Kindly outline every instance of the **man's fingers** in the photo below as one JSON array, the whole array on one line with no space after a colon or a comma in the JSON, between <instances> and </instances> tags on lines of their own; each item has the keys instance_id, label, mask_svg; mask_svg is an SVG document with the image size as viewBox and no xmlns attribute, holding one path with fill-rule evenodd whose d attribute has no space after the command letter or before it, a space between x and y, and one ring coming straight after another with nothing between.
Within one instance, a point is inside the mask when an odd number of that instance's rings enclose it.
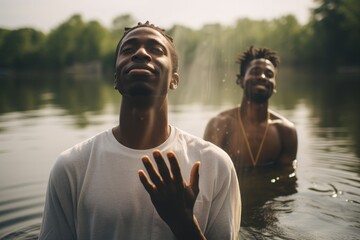
<instances>
[{"instance_id":1,"label":"man's fingers","mask_svg":"<svg viewBox=\"0 0 360 240\"><path fill-rule=\"evenodd\" d=\"M196 197L199 192L199 174L200 162L196 162L191 169L189 185L184 181L179 164L175 155L172 151L168 152L167 155L170 165L171 172L173 177L172 177L163 157L159 151L157 149L152 153L156 163L159 170L157 171L153 164L147 155L142 158L142 160L144 165L148 173L149 177L148 178L143 170L139 170L139 176L142 183L146 189L151 195L154 191L158 191L162 192L171 190L174 187L180 191L185 189L185 185L189 186L192 190Z\"/></svg>"},{"instance_id":2,"label":"man's fingers","mask_svg":"<svg viewBox=\"0 0 360 240\"><path fill-rule=\"evenodd\" d=\"M159 188L161 188L163 184L159 174L158 173L148 156L143 156L142 159L142 161L145 167L152 182Z\"/></svg>"},{"instance_id":3,"label":"man's fingers","mask_svg":"<svg viewBox=\"0 0 360 240\"><path fill-rule=\"evenodd\" d=\"M184 186L184 182L179 165L175 155L173 152L168 152L167 155L168 159L169 159L171 171L173 176L173 179L175 184L178 189L182 189Z\"/></svg>"},{"instance_id":4,"label":"man's fingers","mask_svg":"<svg viewBox=\"0 0 360 240\"><path fill-rule=\"evenodd\" d=\"M161 154L160 151L156 150L154 151L153 152L153 156L155 160L158 167L159 172L162 178L165 183L166 184L170 183L171 179L170 173L168 168L166 164L164 159Z\"/></svg>"},{"instance_id":5,"label":"man's fingers","mask_svg":"<svg viewBox=\"0 0 360 240\"><path fill-rule=\"evenodd\" d=\"M151 195L152 195L155 189L153 185L154 184L151 184L146 175L144 171L143 170L139 170L138 173L140 180L147 192Z\"/></svg>"},{"instance_id":6,"label":"man's fingers","mask_svg":"<svg viewBox=\"0 0 360 240\"><path fill-rule=\"evenodd\" d=\"M199 174L200 162L196 162L192 168L190 176L190 186L192 189L196 197L198 195L199 191Z\"/></svg>"}]
</instances>

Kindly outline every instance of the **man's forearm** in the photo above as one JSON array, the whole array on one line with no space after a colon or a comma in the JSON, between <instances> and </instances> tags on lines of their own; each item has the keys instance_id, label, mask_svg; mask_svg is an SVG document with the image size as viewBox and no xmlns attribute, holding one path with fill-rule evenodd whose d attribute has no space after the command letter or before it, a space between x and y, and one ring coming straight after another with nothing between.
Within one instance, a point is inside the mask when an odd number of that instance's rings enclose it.
<instances>
[{"instance_id":1,"label":"man's forearm","mask_svg":"<svg viewBox=\"0 0 360 240\"><path fill-rule=\"evenodd\" d=\"M191 239L196 240L204 240L206 239L204 235L201 230L197 220L195 216L193 216L193 219L188 221L185 223L183 223L177 222L176 226L171 227L172 230L178 240L187 240Z\"/></svg>"}]
</instances>

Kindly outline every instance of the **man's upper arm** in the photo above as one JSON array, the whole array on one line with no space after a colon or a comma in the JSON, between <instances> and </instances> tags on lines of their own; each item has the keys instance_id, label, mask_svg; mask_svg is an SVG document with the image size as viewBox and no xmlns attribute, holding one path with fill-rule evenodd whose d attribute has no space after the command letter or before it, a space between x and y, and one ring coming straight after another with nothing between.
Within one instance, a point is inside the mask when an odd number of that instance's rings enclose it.
<instances>
[{"instance_id":1,"label":"man's upper arm","mask_svg":"<svg viewBox=\"0 0 360 240\"><path fill-rule=\"evenodd\" d=\"M281 134L282 144L283 146L281 155L279 161L282 164L289 165L287 164L292 164L295 159L296 161L297 150L298 144L297 133L296 129L294 125L290 125L290 126L283 127L281 130Z\"/></svg>"},{"instance_id":2,"label":"man's upper arm","mask_svg":"<svg viewBox=\"0 0 360 240\"><path fill-rule=\"evenodd\" d=\"M49 179L44 210L42 224L40 231L39 240L47 239L76 239L76 233L74 219L74 213L72 197L71 191L71 187L68 174L63 165L58 161L55 165L51 172Z\"/></svg>"},{"instance_id":3,"label":"man's upper arm","mask_svg":"<svg viewBox=\"0 0 360 240\"><path fill-rule=\"evenodd\" d=\"M206 231L206 235L207 239L218 239L231 240L238 239L239 232L240 228L241 218L241 201L240 190L237 175L234 167L232 163L230 157L226 156L226 160L225 164L220 164L217 174L217 179L215 189L215 195L212 200L211 209L209 217L209 223L208 227Z\"/></svg>"},{"instance_id":4,"label":"man's upper arm","mask_svg":"<svg viewBox=\"0 0 360 240\"><path fill-rule=\"evenodd\" d=\"M215 117L210 120L207 125L204 134L204 140L211 142L220 147L222 147L223 140L224 134L224 124L221 124L220 121L219 117Z\"/></svg>"}]
</instances>

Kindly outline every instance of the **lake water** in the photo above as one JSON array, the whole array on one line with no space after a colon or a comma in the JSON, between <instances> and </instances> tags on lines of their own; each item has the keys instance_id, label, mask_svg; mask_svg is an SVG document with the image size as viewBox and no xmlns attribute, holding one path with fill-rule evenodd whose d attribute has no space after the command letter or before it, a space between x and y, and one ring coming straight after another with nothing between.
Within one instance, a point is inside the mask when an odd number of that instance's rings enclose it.
<instances>
[{"instance_id":1,"label":"lake water","mask_svg":"<svg viewBox=\"0 0 360 240\"><path fill-rule=\"evenodd\" d=\"M358 105L360 101L360 82L357 76L319 74L285 69L280 72L278 83L278 92L270 101L270 107L285 116L296 124L299 142L297 170L290 178L283 178L287 173L280 170L270 169L244 173L241 177L250 184L241 189L243 197L252 198L252 203L244 206L246 214L241 231L242 239L360 239L360 110ZM120 100L119 94L112 88L112 80L94 79L90 81L71 80L66 77L42 76L29 76L7 77L1 76L0 81L0 239L37 239L40 227L46 188L50 169L59 153L75 144L117 124ZM187 80L183 80L177 90L170 93L170 123L201 137L208 119L223 110L235 106L240 102L241 92L232 79L224 79L217 83L197 82L196 87Z\"/></svg>"}]
</instances>

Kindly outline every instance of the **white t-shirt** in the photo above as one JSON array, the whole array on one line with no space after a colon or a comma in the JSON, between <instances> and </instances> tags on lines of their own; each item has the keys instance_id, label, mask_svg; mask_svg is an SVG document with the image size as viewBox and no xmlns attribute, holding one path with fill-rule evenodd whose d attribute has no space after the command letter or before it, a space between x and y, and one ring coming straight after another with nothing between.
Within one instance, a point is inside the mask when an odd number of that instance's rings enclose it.
<instances>
[{"instance_id":1,"label":"white t-shirt","mask_svg":"<svg viewBox=\"0 0 360 240\"><path fill-rule=\"evenodd\" d=\"M42 225L40 233L40 239L84 239L88 240L95 239L104 240L117 239L132 240L153 239L166 240L175 238L169 227L159 216L152 203L149 195L139 180L138 169L145 169L140 158L144 155L148 155L152 160L152 151L157 148L164 154L170 150L174 152L179 162L183 177L189 182L191 168L196 161L200 161L199 184L200 191L194 207L194 213L206 238L222 240L231 239L238 239L240 225L241 209L240 191L236 174L232 161L225 152L211 143L171 126L171 132L169 138L162 144L154 149L142 150L134 150L121 145L115 138L111 129L103 132L63 152L57 160L50 174Z\"/></svg>"}]
</instances>

